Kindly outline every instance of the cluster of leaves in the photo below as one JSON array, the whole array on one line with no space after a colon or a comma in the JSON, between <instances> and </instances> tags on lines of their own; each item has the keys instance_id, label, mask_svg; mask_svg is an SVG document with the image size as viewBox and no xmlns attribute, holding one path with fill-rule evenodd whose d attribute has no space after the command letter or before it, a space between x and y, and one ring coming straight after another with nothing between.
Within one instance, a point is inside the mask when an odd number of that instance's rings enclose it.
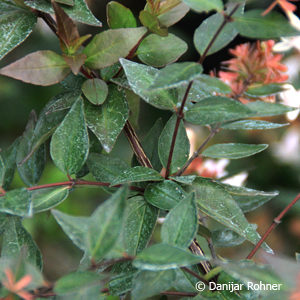
<instances>
[{"instance_id":1,"label":"cluster of leaves","mask_svg":"<svg viewBox=\"0 0 300 300\"><path fill-rule=\"evenodd\" d=\"M63 91L48 102L38 117L32 112L24 133L7 149L0 153L0 230L3 236L2 243L0 277L2 284L1 293L5 296L13 293L23 296L16 286L22 286L36 298L40 296L67 299L119 299L120 295L131 293L132 299L145 299L170 290L185 295L196 296L195 284L201 277L204 282L215 280L221 283L232 282L262 281L269 283L284 283L265 266L259 266L249 261L232 263L219 261L213 252L211 256L200 248L208 244L213 247L235 246L247 241L255 245L261 239L254 224L249 224L244 214L257 208L276 196L277 192L264 192L242 187L229 186L218 181L193 175L182 175L189 162L189 142L183 122L210 127L211 136L222 130L274 129L283 125L252 118L284 114L293 109L277 103L261 102L259 97L281 92L280 85L248 86L243 95L255 100L244 105L231 97L231 87L218 79L204 74L201 64L205 57L222 49L239 34L248 38L267 39L297 34L284 17L274 12L262 17L260 10L244 11L244 1L228 2L225 7L221 0L149 0L139 16L140 25L130 10L114 0L107 5L107 16L110 29L97 34L88 42L90 35L80 36L74 21L96 26L102 25L92 14L83 0L60 0L49 2L45 0L2 0L0 4L0 58L4 56L26 39L34 27L37 17L43 18L59 38L62 55L49 50L34 52L1 69L0 73L35 85L50 85L61 82ZM54 217L65 233L84 254L78 271L60 279L48 295L38 270L42 268L42 259L39 249L28 232L22 227L22 219L50 209ZM95 210L91 217L76 217L52 209L67 198L76 185L101 185L111 196ZM190 9L200 13L215 11L195 31L194 44L201 57L199 62L176 62L187 50L188 46L182 39L168 32L168 28L183 18ZM201 153L203 157L237 159L257 154L268 147L264 144L226 143L212 145ZM141 144L132 125L138 121L140 99L161 110L173 112L166 124L157 119ZM68 176L69 181L41 186L37 186L45 165L47 148L45 142L51 137L50 152L53 163ZM118 137L123 129L135 154L131 166L110 154ZM237 294L226 291L213 292L214 299L254 299L266 291L252 291L244 289ZM161 229L161 243L148 246L159 216L165 218ZM9 190L15 171L16 167L26 187ZM221 229L212 231L199 217L203 214L221 224ZM29 285L13 283L11 272L19 279L30 274ZM198 299L212 298L211 291L197 295ZM93 182L79 179L90 173L95 178ZM264 243L263 247L268 253L273 251ZM55 12L56 22L48 14ZM160 175L164 167L166 176ZM21 248L26 250L20 258Z\"/></svg>"}]
</instances>

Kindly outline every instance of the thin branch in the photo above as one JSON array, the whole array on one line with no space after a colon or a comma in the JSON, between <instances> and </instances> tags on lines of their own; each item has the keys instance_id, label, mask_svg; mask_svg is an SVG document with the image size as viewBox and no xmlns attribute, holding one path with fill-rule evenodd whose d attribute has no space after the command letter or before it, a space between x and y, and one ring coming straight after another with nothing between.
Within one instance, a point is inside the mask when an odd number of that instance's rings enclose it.
<instances>
[{"instance_id":1,"label":"thin branch","mask_svg":"<svg viewBox=\"0 0 300 300\"><path fill-rule=\"evenodd\" d=\"M300 198L300 194L298 194L284 209L273 221L273 222L267 230L260 240L253 249L247 257L247 259L252 259L252 258L256 253L265 240L267 239L270 234L276 227L278 225L281 223L281 220L285 215Z\"/></svg>"},{"instance_id":2,"label":"thin branch","mask_svg":"<svg viewBox=\"0 0 300 300\"><path fill-rule=\"evenodd\" d=\"M190 274L207 285L209 285L209 282L201 276L196 273L188 268L186 267L182 267L181 269L186 272Z\"/></svg>"}]
</instances>

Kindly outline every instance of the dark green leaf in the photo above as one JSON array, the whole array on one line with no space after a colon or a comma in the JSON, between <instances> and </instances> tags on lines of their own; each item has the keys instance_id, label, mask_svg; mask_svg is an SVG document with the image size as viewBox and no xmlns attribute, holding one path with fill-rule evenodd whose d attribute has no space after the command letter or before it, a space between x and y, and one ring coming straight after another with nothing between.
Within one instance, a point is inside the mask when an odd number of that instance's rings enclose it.
<instances>
[{"instance_id":1,"label":"dark green leaf","mask_svg":"<svg viewBox=\"0 0 300 300\"><path fill-rule=\"evenodd\" d=\"M108 81L112 79L119 79L117 78L118 77L114 78L119 71L121 67L120 63L118 62L108 67L106 67L100 70L100 73L101 77L104 81Z\"/></svg>"},{"instance_id":2,"label":"dark green leaf","mask_svg":"<svg viewBox=\"0 0 300 300\"><path fill-rule=\"evenodd\" d=\"M68 186L64 186L66 187L50 188L31 191L31 196L33 204L33 209L34 213L36 213L48 210L58 205L65 200L68 196L70 187Z\"/></svg>"},{"instance_id":3,"label":"dark green leaf","mask_svg":"<svg viewBox=\"0 0 300 300\"><path fill-rule=\"evenodd\" d=\"M197 231L198 220L197 213L197 209L195 201L195 194L193 193L188 196L180 201L168 214L162 226L161 233L162 241L165 243L176 246L182 248L188 248L195 236Z\"/></svg>"},{"instance_id":4,"label":"dark green leaf","mask_svg":"<svg viewBox=\"0 0 300 300\"><path fill-rule=\"evenodd\" d=\"M138 166L131 168L118 173L120 174L111 182L111 186L127 183L135 182L156 181L162 181L164 178L155 170L150 168L139 166Z\"/></svg>"},{"instance_id":5,"label":"dark green leaf","mask_svg":"<svg viewBox=\"0 0 300 300\"><path fill-rule=\"evenodd\" d=\"M139 17L140 20L142 24L146 27L152 32L158 35L162 36L166 36L168 35L168 31L166 27L161 25L158 18L155 14L148 12L150 11L144 10L140 12Z\"/></svg>"},{"instance_id":6,"label":"dark green leaf","mask_svg":"<svg viewBox=\"0 0 300 300\"><path fill-rule=\"evenodd\" d=\"M151 89L157 90L162 89L167 89L187 84L191 81L199 77L203 70L202 66L200 64L192 62L183 62L181 63L175 63L167 66L161 70L159 72L155 78L154 83L148 88Z\"/></svg>"},{"instance_id":7,"label":"dark green leaf","mask_svg":"<svg viewBox=\"0 0 300 300\"><path fill-rule=\"evenodd\" d=\"M208 12L212 10L221 11L223 10L223 5L222 0L183 0L183 2L187 4L191 9L196 11L197 12L201 13L202 12Z\"/></svg>"},{"instance_id":8,"label":"dark green leaf","mask_svg":"<svg viewBox=\"0 0 300 300\"><path fill-rule=\"evenodd\" d=\"M133 281L132 294L132 299L135 300L149 299L150 297L158 294L171 288L176 276L175 270L166 270L154 272L154 271L143 270L138 272L135 276Z\"/></svg>"},{"instance_id":9,"label":"dark green leaf","mask_svg":"<svg viewBox=\"0 0 300 300\"><path fill-rule=\"evenodd\" d=\"M55 2L67 5L72 6L74 5L74 1L72 0L55 0Z\"/></svg>"},{"instance_id":10,"label":"dark green leaf","mask_svg":"<svg viewBox=\"0 0 300 300\"><path fill-rule=\"evenodd\" d=\"M181 2L179 2L179 4L168 11L158 16L160 23L163 26L169 27L173 25L182 19L188 12L189 11L189 7L185 4Z\"/></svg>"},{"instance_id":11,"label":"dark green leaf","mask_svg":"<svg viewBox=\"0 0 300 300\"><path fill-rule=\"evenodd\" d=\"M125 92L127 101L129 108L129 119L128 119L132 126L137 129L139 128L139 120L140 110L140 106L141 100L140 102L140 97L133 92L133 91L126 89Z\"/></svg>"},{"instance_id":12,"label":"dark green leaf","mask_svg":"<svg viewBox=\"0 0 300 300\"><path fill-rule=\"evenodd\" d=\"M123 224L123 220L126 198L127 200L128 191L127 187L123 187L118 190L111 198L98 207L91 217L89 223L88 228L85 234L86 247L89 254L93 259L98 260L102 258L106 254L110 251L116 242L121 232Z\"/></svg>"},{"instance_id":13,"label":"dark green leaf","mask_svg":"<svg viewBox=\"0 0 300 300\"><path fill-rule=\"evenodd\" d=\"M254 101L256 102L251 102L246 105L246 107L252 110L252 113L249 113L247 117L258 117L271 116L280 115L297 109L298 108L291 107L277 103L272 103L260 101Z\"/></svg>"},{"instance_id":14,"label":"dark green leaf","mask_svg":"<svg viewBox=\"0 0 300 300\"><path fill-rule=\"evenodd\" d=\"M30 34L37 20L36 16L32 13L13 4L13 2L5 1L1 1L0 4L0 60L8 53L16 47L26 39Z\"/></svg>"},{"instance_id":15,"label":"dark green leaf","mask_svg":"<svg viewBox=\"0 0 300 300\"><path fill-rule=\"evenodd\" d=\"M72 6L68 6L64 7L64 11L69 15L69 17L76 21L90 25L95 26L101 26L101 22L94 17L94 16L89 9L85 1L86 0L72 0L74 1L74 5ZM32 8L48 13L53 13L53 9L52 8L51 3L46 0L24 0L25 4Z\"/></svg>"},{"instance_id":16,"label":"dark green leaf","mask_svg":"<svg viewBox=\"0 0 300 300\"><path fill-rule=\"evenodd\" d=\"M261 120L240 120L242 121L237 121L229 123L226 123L221 126L221 128L231 130L262 130L278 128L286 126L290 125L288 124L290 123L281 124L269 122Z\"/></svg>"},{"instance_id":17,"label":"dark green leaf","mask_svg":"<svg viewBox=\"0 0 300 300\"><path fill-rule=\"evenodd\" d=\"M119 90L117 86L113 85L109 85L109 93L107 98L104 104L100 107L94 106L90 104L86 103L85 108L85 112L86 120L87 124L90 129L97 137L101 143L105 151L108 153L112 150L117 138L122 130L128 118L128 106L126 100L125 95L123 90Z\"/></svg>"},{"instance_id":18,"label":"dark green leaf","mask_svg":"<svg viewBox=\"0 0 300 300\"><path fill-rule=\"evenodd\" d=\"M25 188L20 188L18 189L17 189L6 192L4 196L0 197L0 212L19 216L26 217L31 217L33 212L32 209L33 211L31 196L30 192Z\"/></svg>"},{"instance_id":19,"label":"dark green leaf","mask_svg":"<svg viewBox=\"0 0 300 300\"><path fill-rule=\"evenodd\" d=\"M93 79L89 79L84 82L82 86L82 90L87 99L93 104L96 105L104 104L103 103L107 97L108 93L108 87L106 83L102 80L97 78Z\"/></svg>"},{"instance_id":20,"label":"dark green leaf","mask_svg":"<svg viewBox=\"0 0 300 300\"><path fill-rule=\"evenodd\" d=\"M233 198L243 211L243 212L247 212L252 211L261 206L279 194L277 191L271 192L265 192L252 189L244 187L238 187L225 184L221 184L225 189Z\"/></svg>"},{"instance_id":21,"label":"dark green leaf","mask_svg":"<svg viewBox=\"0 0 300 300\"><path fill-rule=\"evenodd\" d=\"M140 64L124 59L120 59L120 61L124 70L131 88L138 95L144 100L148 103L158 108L162 109L175 110L177 102L177 96L175 91L173 90L151 91L149 88L152 84L156 75L157 75L159 71L153 67L147 66Z\"/></svg>"},{"instance_id":22,"label":"dark green leaf","mask_svg":"<svg viewBox=\"0 0 300 300\"><path fill-rule=\"evenodd\" d=\"M250 86L245 92L245 95L252 97L261 97L273 95L277 94L285 90L285 89L282 84L271 83L273 84L268 84L264 85L264 84Z\"/></svg>"},{"instance_id":23,"label":"dark green leaf","mask_svg":"<svg viewBox=\"0 0 300 300\"><path fill-rule=\"evenodd\" d=\"M264 150L269 146L265 144L251 144L229 143L225 143L223 144L216 144L209 147L205 149L202 153L202 155L207 157L214 158L220 158L237 159L251 156Z\"/></svg>"},{"instance_id":24,"label":"dark green leaf","mask_svg":"<svg viewBox=\"0 0 300 300\"><path fill-rule=\"evenodd\" d=\"M85 121L83 103L82 99L78 99L73 105L71 109L68 113L63 121L53 134L50 147L51 156L54 162L61 171L70 175L75 174L80 171L86 160L88 155L89 147L89 140Z\"/></svg>"},{"instance_id":25,"label":"dark green leaf","mask_svg":"<svg viewBox=\"0 0 300 300\"><path fill-rule=\"evenodd\" d=\"M23 227L21 222L21 218L13 216L8 216L8 217L5 227L3 236L2 245L1 257L6 258L19 258L21 253L21 249L25 248L26 261L30 262L42 269L42 259L41 254L37 246L33 240L31 236Z\"/></svg>"},{"instance_id":26,"label":"dark green leaf","mask_svg":"<svg viewBox=\"0 0 300 300\"><path fill-rule=\"evenodd\" d=\"M125 222L123 232L124 238L123 236L126 252L128 254L134 256L138 254L142 250L146 247L150 239L155 226L158 213L158 209L150 205L144 201L143 197L138 196L132 198L128 200L127 207Z\"/></svg>"},{"instance_id":27,"label":"dark green leaf","mask_svg":"<svg viewBox=\"0 0 300 300\"><path fill-rule=\"evenodd\" d=\"M215 247L233 247L242 244L245 240L246 239L234 231L231 230L227 228L224 229L221 229L213 231L212 233L212 237L213 243Z\"/></svg>"},{"instance_id":28,"label":"dark green leaf","mask_svg":"<svg viewBox=\"0 0 300 300\"><path fill-rule=\"evenodd\" d=\"M245 13L244 16L240 17L238 16L234 17L235 22L231 24L239 31L239 33L243 36L251 38L264 39L273 39L282 37L287 36L294 36L300 34L297 30L291 26L287 19L280 14L276 12L272 12L266 15L267 16L262 16L263 10L250 10Z\"/></svg>"},{"instance_id":29,"label":"dark green leaf","mask_svg":"<svg viewBox=\"0 0 300 300\"><path fill-rule=\"evenodd\" d=\"M179 126L173 154L172 161L170 167L170 175L178 171L185 163L188 159L190 147L189 142L184 125L183 121L181 119ZM168 121L163 130L159 139L158 147L158 151L159 155L162 165L166 168L168 163L169 154L173 136L175 125L178 117L174 114Z\"/></svg>"},{"instance_id":30,"label":"dark green leaf","mask_svg":"<svg viewBox=\"0 0 300 300\"><path fill-rule=\"evenodd\" d=\"M146 27L140 27L138 28L130 28L112 29L108 30L96 35L90 43L86 47L83 52L87 57L85 64L90 68L99 69L112 65L117 62L118 62L119 58L126 57L134 46L136 45L146 32Z\"/></svg>"},{"instance_id":31,"label":"dark green leaf","mask_svg":"<svg viewBox=\"0 0 300 300\"><path fill-rule=\"evenodd\" d=\"M216 96L213 96L202 100L194 105L185 113L185 120L194 124L203 125L207 125L241 118L246 117L251 114L251 110L245 105L240 103L235 100L228 98Z\"/></svg>"},{"instance_id":32,"label":"dark green leaf","mask_svg":"<svg viewBox=\"0 0 300 300\"><path fill-rule=\"evenodd\" d=\"M228 192L220 185L214 182L209 179L201 178L200 177L195 180L193 185L196 190L196 201L201 211L202 211L209 216L233 231L244 237L252 243L255 244L260 240L260 237L253 226L254 225L249 224L243 213L241 209ZM264 249L272 254L272 250L265 244L263 244Z\"/></svg>"},{"instance_id":33,"label":"dark green leaf","mask_svg":"<svg viewBox=\"0 0 300 300\"><path fill-rule=\"evenodd\" d=\"M169 178L177 182L182 184L186 184L188 185L192 184L195 179L196 179L196 175L188 175L184 176L172 176Z\"/></svg>"},{"instance_id":34,"label":"dark green leaf","mask_svg":"<svg viewBox=\"0 0 300 300\"><path fill-rule=\"evenodd\" d=\"M113 295L119 295L124 294L129 291L130 291L132 287L132 283L133 277L136 272L134 271L130 271L128 272L127 272L112 278L108 284L110 293Z\"/></svg>"},{"instance_id":35,"label":"dark green leaf","mask_svg":"<svg viewBox=\"0 0 300 300\"><path fill-rule=\"evenodd\" d=\"M40 145L36 152L25 162L23 161L31 151L32 147L33 141L35 137L34 133L36 121L36 116L33 110L30 116L25 130L19 142L16 157L17 167L21 178L25 184L30 186L36 184L39 180L41 176L45 166L46 160L46 150L45 145Z\"/></svg>"},{"instance_id":36,"label":"dark green leaf","mask_svg":"<svg viewBox=\"0 0 300 300\"><path fill-rule=\"evenodd\" d=\"M165 180L165 181L157 183L150 184L147 186L144 194L146 201L155 206L161 209L166 210L172 209L174 207L186 196L185 192L181 187L181 186L172 181Z\"/></svg>"},{"instance_id":37,"label":"dark green leaf","mask_svg":"<svg viewBox=\"0 0 300 300\"><path fill-rule=\"evenodd\" d=\"M129 28L136 27L137 25L135 18L130 9L115 1L112 1L107 4L107 19L109 27L113 29L122 28Z\"/></svg>"},{"instance_id":38,"label":"dark green leaf","mask_svg":"<svg viewBox=\"0 0 300 300\"><path fill-rule=\"evenodd\" d=\"M0 69L0 74L32 84L45 86L52 85L61 81L70 73L70 69L68 65L63 58L63 57L50 50L45 50L41 51L34 52L14 62L7 66Z\"/></svg>"},{"instance_id":39,"label":"dark green leaf","mask_svg":"<svg viewBox=\"0 0 300 300\"><path fill-rule=\"evenodd\" d=\"M138 268L144 270L150 270L154 271L172 269L185 266L192 265L199 263L200 261L207 260L207 258L200 256L193 255L192 253L177 247L165 244L157 244L145 249L137 255L136 259L133 261L133 265Z\"/></svg>"},{"instance_id":40,"label":"dark green leaf","mask_svg":"<svg viewBox=\"0 0 300 300\"><path fill-rule=\"evenodd\" d=\"M152 34L148 36L143 40L138 49L137 52L139 59L144 63L156 67L162 67L175 61L182 55L187 51L188 47L186 43L182 40L176 36L170 33L167 37L162 37L155 34Z\"/></svg>"},{"instance_id":41,"label":"dark green leaf","mask_svg":"<svg viewBox=\"0 0 300 300\"><path fill-rule=\"evenodd\" d=\"M59 295L78 293L82 292L83 289L88 289L92 286L97 285L99 289L101 286L100 282L101 278L102 277L98 274L94 272L88 271L84 271L82 272L78 272L70 273L67 275L61 278L57 281L55 285L54 292Z\"/></svg>"},{"instance_id":42,"label":"dark green leaf","mask_svg":"<svg viewBox=\"0 0 300 300\"><path fill-rule=\"evenodd\" d=\"M2 187L4 182L5 176L5 172L6 168L3 160L1 154L0 155L0 186Z\"/></svg>"}]
</instances>

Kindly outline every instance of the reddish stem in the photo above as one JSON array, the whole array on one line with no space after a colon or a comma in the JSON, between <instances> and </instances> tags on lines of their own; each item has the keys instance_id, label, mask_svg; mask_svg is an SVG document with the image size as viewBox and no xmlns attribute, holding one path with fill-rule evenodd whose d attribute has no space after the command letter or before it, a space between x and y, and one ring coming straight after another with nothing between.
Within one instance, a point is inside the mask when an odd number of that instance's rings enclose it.
<instances>
[{"instance_id":1,"label":"reddish stem","mask_svg":"<svg viewBox=\"0 0 300 300\"><path fill-rule=\"evenodd\" d=\"M273 221L273 222L267 230L260 240L253 249L247 257L247 259L251 259L256 253L262 244L268 237L273 230L275 229L278 224L280 224L281 220L285 215L300 198L300 194L298 194L285 208Z\"/></svg>"}]
</instances>

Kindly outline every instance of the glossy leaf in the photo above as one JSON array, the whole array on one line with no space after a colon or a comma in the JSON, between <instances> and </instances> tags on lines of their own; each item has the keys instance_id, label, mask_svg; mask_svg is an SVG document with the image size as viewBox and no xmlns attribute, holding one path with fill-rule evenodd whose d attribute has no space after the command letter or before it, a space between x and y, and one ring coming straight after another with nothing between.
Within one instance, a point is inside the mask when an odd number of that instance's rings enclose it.
<instances>
[{"instance_id":1,"label":"glossy leaf","mask_svg":"<svg viewBox=\"0 0 300 300\"><path fill-rule=\"evenodd\" d=\"M177 5L171 9L159 15L158 18L161 25L164 26L169 27L173 25L179 21L188 13L189 9L189 8L185 3L181 2L179 2L178 5Z\"/></svg>"},{"instance_id":2,"label":"glossy leaf","mask_svg":"<svg viewBox=\"0 0 300 300\"><path fill-rule=\"evenodd\" d=\"M171 288L176 277L176 274L174 270L167 270L159 271L155 272L155 271L142 270L136 274L133 280L133 284L132 291L131 295L133 300L137 300L148 299L152 296L157 295L161 292L165 291Z\"/></svg>"},{"instance_id":3,"label":"glossy leaf","mask_svg":"<svg viewBox=\"0 0 300 300\"><path fill-rule=\"evenodd\" d=\"M156 67L162 67L175 61L187 51L188 47L186 43L181 39L174 35L170 33L167 37L163 37L155 34L152 34L146 37L141 43L137 51L138 58L144 63Z\"/></svg>"},{"instance_id":4,"label":"glossy leaf","mask_svg":"<svg viewBox=\"0 0 300 300\"><path fill-rule=\"evenodd\" d=\"M108 24L111 29L126 28L133 28L137 26L136 20L133 14L130 9L115 1L112 1L107 4L107 20Z\"/></svg>"},{"instance_id":5,"label":"glossy leaf","mask_svg":"<svg viewBox=\"0 0 300 300\"><path fill-rule=\"evenodd\" d=\"M121 274L114 277L110 280L108 284L109 290L112 295L120 295L124 294L132 289L132 283L135 272L136 274L136 269L133 271L127 271Z\"/></svg>"},{"instance_id":6,"label":"glossy leaf","mask_svg":"<svg viewBox=\"0 0 300 300\"><path fill-rule=\"evenodd\" d=\"M207 157L214 158L220 158L237 159L245 157L251 156L264 150L269 146L265 144L250 144L230 143L226 143L224 144L216 144L209 147L205 149L202 153L202 155Z\"/></svg>"},{"instance_id":7,"label":"glossy leaf","mask_svg":"<svg viewBox=\"0 0 300 300\"><path fill-rule=\"evenodd\" d=\"M241 236L237 233L227 228L222 229L216 230L212 232L212 240L215 247L232 247L237 246L241 244L245 241L245 238Z\"/></svg>"},{"instance_id":8,"label":"glossy leaf","mask_svg":"<svg viewBox=\"0 0 300 300\"><path fill-rule=\"evenodd\" d=\"M6 259L11 258L19 259L21 253L21 249L25 247L25 260L32 263L42 269L42 257L40 252L36 244L33 240L31 236L23 227L21 222L21 218L13 216L8 216L3 235L1 257Z\"/></svg>"},{"instance_id":9,"label":"glossy leaf","mask_svg":"<svg viewBox=\"0 0 300 300\"><path fill-rule=\"evenodd\" d=\"M66 6L65 5L64 10L68 15L69 17L76 21L86 24L94 26L101 26L101 22L94 17L94 16L89 9L85 1L86 0L73 0L75 5L71 6ZM30 7L47 13L53 13L53 9L51 5L51 3L46 0L24 0L25 4Z\"/></svg>"},{"instance_id":10,"label":"glossy leaf","mask_svg":"<svg viewBox=\"0 0 300 300\"><path fill-rule=\"evenodd\" d=\"M239 32L243 36L251 38L264 39L273 39L282 37L287 36L294 36L299 34L298 31L289 24L288 20L278 13L273 11L265 16L262 16L263 10L250 10L245 13L243 17L234 17L235 22L232 24Z\"/></svg>"},{"instance_id":11,"label":"glossy leaf","mask_svg":"<svg viewBox=\"0 0 300 300\"><path fill-rule=\"evenodd\" d=\"M273 129L283 127L289 125L288 123L281 124L269 122L261 120L240 120L242 121L237 121L229 123L226 123L221 126L221 128L231 130L260 130Z\"/></svg>"},{"instance_id":12,"label":"glossy leaf","mask_svg":"<svg viewBox=\"0 0 300 300\"><path fill-rule=\"evenodd\" d=\"M121 184L135 182L156 181L161 181L164 179L158 172L153 169L145 167L139 166L138 166L131 168L118 173L120 174L111 182L111 186Z\"/></svg>"},{"instance_id":13,"label":"glossy leaf","mask_svg":"<svg viewBox=\"0 0 300 300\"><path fill-rule=\"evenodd\" d=\"M165 210L169 210L175 207L181 200L185 198L185 191L181 187L181 186L172 181L166 180L162 182L149 184L146 188L144 195L147 202L161 209Z\"/></svg>"},{"instance_id":14,"label":"glossy leaf","mask_svg":"<svg viewBox=\"0 0 300 300\"><path fill-rule=\"evenodd\" d=\"M45 86L52 85L61 81L69 74L70 70L68 65L63 58L63 57L50 50L44 50L31 53L7 66L0 69L0 74L32 84Z\"/></svg>"},{"instance_id":15,"label":"glossy leaf","mask_svg":"<svg viewBox=\"0 0 300 300\"><path fill-rule=\"evenodd\" d=\"M223 10L223 4L221 0L183 0L184 3L188 5L191 9L196 11L197 12L208 12L212 10L221 11Z\"/></svg>"},{"instance_id":16,"label":"glossy leaf","mask_svg":"<svg viewBox=\"0 0 300 300\"><path fill-rule=\"evenodd\" d=\"M17 166L19 174L21 178L25 184L31 186L37 183L41 176L45 166L46 160L46 150L45 145L40 145L36 152L25 162L22 161L26 158L32 147L34 137L34 132L36 121L36 116L34 112L32 112L29 118L25 131L20 139L17 151L16 158Z\"/></svg>"},{"instance_id":17,"label":"glossy leaf","mask_svg":"<svg viewBox=\"0 0 300 300\"><path fill-rule=\"evenodd\" d=\"M185 163L188 159L190 147L189 142L185 128L182 120L181 119L179 126L173 154L172 161L170 167L170 174L171 174L179 170ZM159 155L162 165L166 168L168 163L169 153L177 117L176 115L173 115L168 121L163 130L159 139L158 147L158 151Z\"/></svg>"},{"instance_id":18,"label":"glossy leaf","mask_svg":"<svg viewBox=\"0 0 300 300\"><path fill-rule=\"evenodd\" d=\"M51 141L50 150L51 156L54 162L61 171L70 175L75 174L80 171L81 167L83 166L88 155L89 147L89 140L85 121L83 103L82 99L78 99L73 105L71 109L66 116L63 121L60 125L55 131L52 137Z\"/></svg>"},{"instance_id":19,"label":"glossy leaf","mask_svg":"<svg viewBox=\"0 0 300 300\"><path fill-rule=\"evenodd\" d=\"M198 220L196 203L194 194L190 194L190 195L180 201L168 214L162 226L161 233L162 242L182 248L188 248L195 236L197 231Z\"/></svg>"},{"instance_id":20,"label":"glossy leaf","mask_svg":"<svg viewBox=\"0 0 300 300\"><path fill-rule=\"evenodd\" d=\"M200 177L195 180L193 187L194 187L196 191L196 201L201 211L209 216L218 222L224 225L228 228L234 231L251 242L254 246L260 239L260 237L253 226L254 225L249 224L243 213L241 209L228 192L221 186L215 182L208 179L200 178ZM272 250L265 244L263 244L263 247L267 252L272 253Z\"/></svg>"},{"instance_id":21,"label":"glossy leaf","mask_svg":"<svg viewBox=\"0 0 300 300\"><path fill-rule=\"evenodd\" d=\"M296 108L277 103L271 103L260 101L254 101L256 102L251 102L246 105L249 109L253 110L251 111L253 112L248 114L248 117L258 117L271 116L280 115L296 109Z\"/></svg>"},{"instance_id":22,"label":"glossy leaf","mask_svg":"<svg viewBox=\"0 0 300 300\"><path fill-rule=\"evenodd\" d=\"M112 29L102 32L99 34L95 35L91 42L86 46L83 52L87 57L85 64L91 68L98 69L106 67L118 62L119 58L126 57L134 46L136 45L146 32L146 28L142 27L137 28L130 28Z\"/></svg>"},{"instance_id":23,"label":"glossy leaf","mask_svg":"<svg viewBox=\"0 0 300 300\"><path fill-rule=\"evenodd\" d=\"M177 182L182 184L191 185L196 178L196 175L185 175L181 176L172 176L169 178Z\"/></svg>"},{"instance_id":24,"label":"glossy leaf","mask_svg":"<svg viewBox=\"0 0 300 300\"><path fill-rule=\"evenodd\" d=\"M273 83L271 84L264 84L249 86L249 88L245 91L245 95L252 97L261 97L274 95L279 93L285 90L282 84L279 84Z\"/></svg>"},{"instance_id":25,"label":"glossy leaf","mask_svg":"<svg viewBox=\"0 0 300 300\"><path fill-rule=\"evenodd\" d=\"M202 100L191 107L185 114L185 120L191 123L201 125L205 125L217 123L226 121L239 119L247 116L252 113L250 109L245 105L240 103L235 100L228 98L216 96L213 96Z\"/></svg>"},{"instance_id":26,"label":"glossy leaf","mask_svg":"<svg viewBox=\"0 0 300 300\"><path fill-rule=\"evenodd\" d=\"M133 91L149 104L161 109L175 110L177 102L177 96L175 91L171 90L153 91L149 89L153 82L155 77L158 73L158 70L152 67L122 59L120 61L124 70L129 83Z\"/></svg>"},{"instance_id":27,"label":"glossy leaf","mask_svg":"<svg viewBox=\"0 0 300 300\"><path fill-rule=\"evenodd\" d=\"M74 1L72 0L55 0L55 2L67 5L72 6L74 5Z\"/></svg>"},{"instance_id":28,"label":"glossy leaf","mask_svg":"<svg viewBox=\"0 0 300 300\"><path fill-rule=\"evenodd\" d=\"M34 14L24 9L17 6L12 2L8 1L1 1L0 4L0 60L7 54L24 41L31 33L33 28L36 23L37 18Z\"/></svg>"},{"instance_id":29,"label":"glossy leaf","mask_svg":"<svg viewBox=\"0 0 300 300\"><path fill-rule=\"evenodd\" d=\"M193 255L192 253L177 247L165 244L157 244L145 249L137 255L136 259L133 261L133 265L139 269L146 270L154 271L172 269L185 266L193 265L199 263L200 261L207 260L207 258L200 256Z\"/></svg>"},{"instance_id":30,"label":"glossy leaf","mask_svg":"<svg viewBox=\"0 0 300 300\"><path fill-rule=\"evenodd\" d=\"M33 210L31 196L30 192L25 188L18 188L20 189L16 189L6 192L4 196L0 197L0 212L14 215L24 217L31 217L33 212Z\"/></svg>"},{"instance_id":31,"label":"glossy leaf","mask_svg":"<svg viewBox=\"0 0 300 300\"><path fill-rule=\"evenodd\" d=\"M110 251L116 242L121 232L123 224L123 220L125 205L126 200L128 195L128 191L127 187L121 188L107 200L99 206L90 218L90 219L87 231L85 234L85 238L87 250L89 254L93 259L98 260L102 258L106 254Z\"/></svg>"},{"instance_id":32,"label":"glossy leaf","mask_svg":"<svg viewBox=\"0 0 300 300\"><path fill-rule=\"evenodd\" d=\"M140 20L143 25L149 29L149 31L150 31L160 36L166 36L168 35L168 31L166 27L162 26L158 18L155 14L148 12L150 11L144 10L140 12L139 17Z\"/></svg>"},{"instance_id":33,"label":"glossy leaf","mask_svg":"<svg viewBox=\"0 0 300 300\"><path fill-rule=\"evenodd\" d=\"M93 104L96 105L104 104L102 103L106 100L108 93L108 87L106 83L103 80L95 78L96 79L89 79L84 82L82 86L82 90L87 99Z\"/></svg>"},{"instance_id":34,"label":"glossy leaf","mask_svg":"<svg viewBox=\"0 0 300 300\"><path fill-rule=\"evenodd\" d=\"M123 232L123 236L126 252L128 254L134 256L136 255L147 246L153 232L156 222L158 214L158 209L147 203L142 197L138 196L132 198L128 200L125 220Z\"/></svg>"},{"instance_id":35,"label":"glossy leaf","mask_svg":"<svg viewBox=\"0 0 300 300\"><path fill-rule=\"evenodd\" d=\"M33 204L33 209L34 213L42 212L50 209L58 205L64 201L68 196L70 187L66 186L65 187L51 188L36 190L30 192Z\"/></svg>"},{"instance_id":36,"label":"glossy leaf","mask_svg":"<svg viewBox=\"0 0 300 300\"><path fill-rule=\"evenodd\" d=\"M90 130L96 135L103 147L108 154L112 149L128 118L128 106L125 97L124 91L119 89L114 85L109 85L109 91L108 96L104 104L100 107L94 106L90 104L86 103L85 108L85 115L87 124Z\"/></svg>"},{"instance_id":37,"label":"glossy leaf","mask_svg":"<svg viewBox=\"0 0 300 300\"><path fill-rule=\"evenodd\" d=\"M53 210L51 211L57 222L61 227L65 233L72 241L77 247L84 251L85 251L86 247L85 241L85 237L88 229L89 219L88 217L77 217L66 214L61 212L57 210Z\"/></svg>"},{"instance_id":38,"label":"glossy leaf","mask_svg":"<svg viewBox=\"0 0 300 300\"><path fill-rule=\"evenodd\" d=\"M130 113L129 114L129 119L128 119L132 126L137 129L139 128L139 124L140 108L141 100L140 102L140 97L133 92L133 91L126 89L125 92L127 101L129 108Z\"/></svg>"},{"instance_id":39,"label":"glossy leaf","mask_svg":"<svg viewBox=\"0 0 300 300\"><path fill-rule=\"evenodd\" d=\"M187 84L191 81L199 77L203 70L202 66L197 63L191 62L183 62L181 63L175 63L168 66L159 71L153 83L149 88L150 89L158 90L159 89L167 89Z\"/></svg>"}]
</instances>

